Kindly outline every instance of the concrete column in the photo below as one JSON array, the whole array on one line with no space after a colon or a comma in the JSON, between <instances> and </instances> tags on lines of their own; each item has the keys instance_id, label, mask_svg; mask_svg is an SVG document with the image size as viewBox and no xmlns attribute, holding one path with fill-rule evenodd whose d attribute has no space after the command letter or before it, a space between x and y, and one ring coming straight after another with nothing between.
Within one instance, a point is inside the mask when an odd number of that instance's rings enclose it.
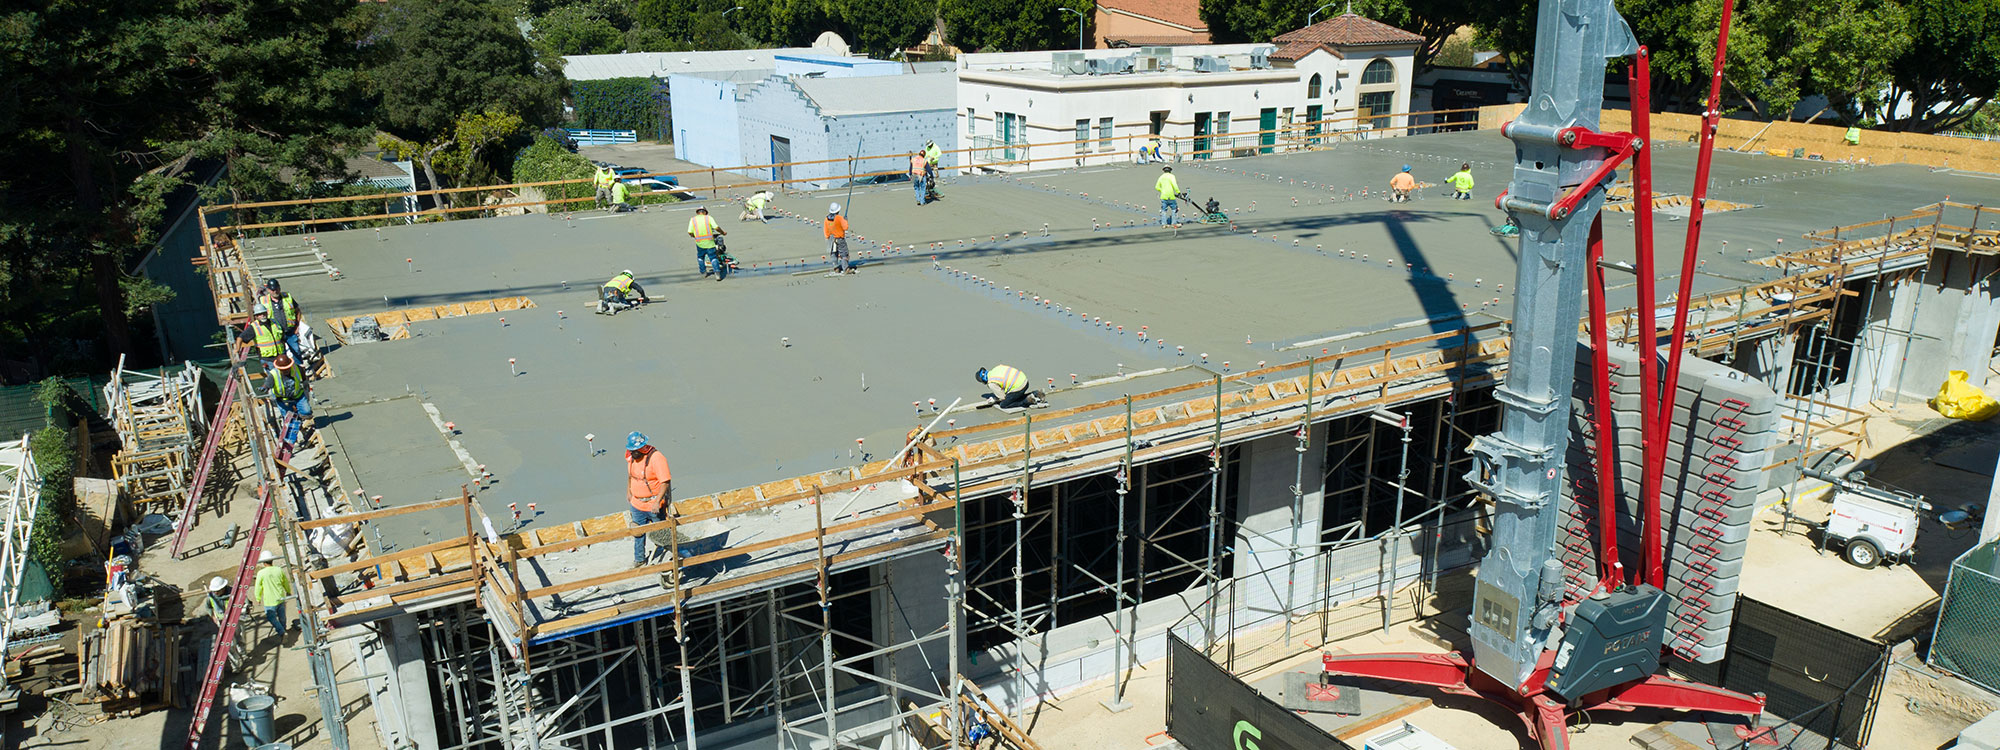
<instances>
[{"instance_id":1,"label":"concrete column","mask_svg":"<svg viewBox=\"0 0 2000 750\"><path fill-rule=\"evenodd\" d=\"M1245 445L1238 487L1237 514L1238 530L1233 543L1235 551L1233 576L1243 580L1239 608L1249 608L1251 620L1270 616L1253 610L1280 610L1286 605L1288 549L1293 539L1293 487L1299 476L1298 440L1292 432L1263 437ZM1323 500L1320 481L1325 429L1323 425L1314 429L1304 457L1304 489L1297 541L1304 548L1318 541ZM1310 549L1303 549L1290 586L1296 603L1313 599L1315 579ZM1239 618L1239 629L1247 624Z\"/></svg>"},{"instance_id":2,"label":"concrete column","mask_svg":"<svg viewBox=\"0 0 2000 750\"><path fill-rule=\"evenodd\" d=\"M1981 281L1967 290L1960 302L1949 341L1951 346L1950 367L1968 372L1969 383L1976 387L1986 387L1996 335L2000 333L2000 301L1992 297L1990 282Z\"/></svg>"},{"instance_id":3,"label":"concrete column","mask_svg":"<svg viewBox=\"0 0 2000 750\"><path fill-rule=\"evenodd\" d=\"M411 748L415 750L436 750L440 747L433 708L430 683L430 665L426 660L415 614L405 614L388 619L385 636L380 640L382 653L387 657L389 679L371 683L378 724L398 736L387 743L390 748Z\"/></svg>"},{"instance_id":4,"label":"concrete column","mask_svg":"<svg viewBox=\"0 0 2000 750\"><path fill-rule=\"evenodd\" d=\"M883 588L876 605L876 641L885 646L908 643L917 638L945 630L949 624L947 562L940 552L892 558L881 566L883 573L894 585ZM898 682L940 693L949 684L951 639L942 638L917 646L905 646L887 655L889 672ZM904 699L926 704L932 700L905 695Z\"/></svg>"}]
</instances>

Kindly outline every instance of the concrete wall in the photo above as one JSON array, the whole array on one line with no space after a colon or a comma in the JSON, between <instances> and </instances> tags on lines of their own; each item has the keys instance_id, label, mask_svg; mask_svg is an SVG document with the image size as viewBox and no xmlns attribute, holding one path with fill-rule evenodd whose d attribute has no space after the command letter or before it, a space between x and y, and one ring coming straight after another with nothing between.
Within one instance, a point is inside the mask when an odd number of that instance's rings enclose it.
<instances>
[{"instance_id":1,"label":"concrete wall","mask_svg":"<svg viewBox=\"0 0 2000 750\"><path fill-rule=\"evenodd\" d=\"M1971 384L1985 389L1990 383L1988 370L1997 334L2000 330L2000 301L1994 298L1991 280L1981 279L1975 284L1972 265L1963 254L1944 252L1935 254L1931 266L1916 280L1895 284L1889 320L1876 337L1883 353L1878 362L1878 394L1894 393L1900 384L1902 395L1922 399L1934 396L1950 370L1966 370ZM1919 336L1907 338L1896 331L1915 331ZM1908 349L1907 362L1902 355L1905 345Z\"/></svg>"},{"instance_id":2,"label":"concrete wall","mask_svg":"<svg viewBox=\"0 0 2000 750\"><path fill-rule=\"evenodd\" d=\"M802 162L844 158L860 153L888 155L862 160L853 167L856 173L908 170L907 152L921 148L926 140L935 140L942 150L957 149L952 112L946 109L825 117L802 91L788 79L773 77L743 94L739 112L738 147L749 164L771 164L773 136L790 139L790 162ZM791 178L811 181L822 187L845 184L850 165L840 162L801 165L791 169ZM769 170L760 170L759 177L772 178Z\"/></svg>"},{"instance_id":3,"label":"concrete wall","mask_svg":"<svg viewBox=\"0 0 2000 750\"><path fill-rule=\"evenodd\" d=\"M672 75L667 80L672 95L669 126L675 141L675 157L705 166L728 167L746 164L742 138L737 132L739 83L689 75Z\"/></svg>"}]
</instances>

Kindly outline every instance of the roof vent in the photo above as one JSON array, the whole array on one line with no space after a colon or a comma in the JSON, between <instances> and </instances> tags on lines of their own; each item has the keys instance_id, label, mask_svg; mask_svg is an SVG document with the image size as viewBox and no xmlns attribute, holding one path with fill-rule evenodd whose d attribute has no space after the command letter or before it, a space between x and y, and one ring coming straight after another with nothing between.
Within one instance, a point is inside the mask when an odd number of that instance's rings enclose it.
<instances>
[{"instance_id":1,"label":"roof vent","mask_svg":"<svg viewBox=\"0 0 2000 750\"><path fill-rule=\"evenodd\" d=\"M1226 72L1232 69L1229 63L1221 57L1204 55L1193 57L1194 69L1198 72Z\"/></svg>"},{"instance_id":2,"label":"roof vent","mask_svg":"<svg viewBox=\"0 0 2000 750\"><path fill-rule=\"evenodd\" d=\"M1114 58L1096 58L1088 60L1090 72L1094 75L1102 75L1126 73L1131 72L1134 66L1134 60L1130 57L1116 57Z\"/></svg>"},{"instance_id":3,"label":"roof vent","mask_svg":"<svg viewBox=\"0 0 2000 750\"><path fill-rule=\"evenodd\" d=\"M1060 76L1079 75L1089 74L1091 70L1087 62L1085 53L1075 51L1053 52L1050 70L1053 74Z\"/></svg>"}]
</instances>

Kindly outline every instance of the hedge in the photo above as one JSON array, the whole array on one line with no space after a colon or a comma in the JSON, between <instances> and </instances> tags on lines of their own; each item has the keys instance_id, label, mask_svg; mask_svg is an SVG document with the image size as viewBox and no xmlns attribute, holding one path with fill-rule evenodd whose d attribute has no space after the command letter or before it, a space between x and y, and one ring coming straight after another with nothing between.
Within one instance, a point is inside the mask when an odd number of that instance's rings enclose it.
<instances>
[{"instance_id":1,"label":"hedge","mask_svg":"<svg viewBox=\"0 0 2000 750\"><path fill-rule=\"evenodd\" d=\"M636 130L641 139L668 141L667 115L668 92L665 80L657 77L633 77L570 82L571 102L576 118L575 126L582 129Z\"/></svg>"}]
</instances>

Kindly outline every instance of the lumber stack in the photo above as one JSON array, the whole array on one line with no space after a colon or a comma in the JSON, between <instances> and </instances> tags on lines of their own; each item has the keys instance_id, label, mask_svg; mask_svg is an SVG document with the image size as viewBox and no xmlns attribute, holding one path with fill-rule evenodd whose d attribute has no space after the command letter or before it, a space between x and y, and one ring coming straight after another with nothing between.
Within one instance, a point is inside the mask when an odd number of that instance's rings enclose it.
<instances>
[{"instance_id":1,"label":"lumber stack","mask_svg":"<svg viewBox=\"0 0 2000 750\"><path fill-rule=\"evenodd\" d=\"M79 636L77 653L80 685L77 701L89 703L129 702L133 704L181 707L187 704L185 680L181 674L185 659L182 653L183 628L165 627L132 616L109 621L104 627L91 629Z\"/></svg>"}]
</instances>

